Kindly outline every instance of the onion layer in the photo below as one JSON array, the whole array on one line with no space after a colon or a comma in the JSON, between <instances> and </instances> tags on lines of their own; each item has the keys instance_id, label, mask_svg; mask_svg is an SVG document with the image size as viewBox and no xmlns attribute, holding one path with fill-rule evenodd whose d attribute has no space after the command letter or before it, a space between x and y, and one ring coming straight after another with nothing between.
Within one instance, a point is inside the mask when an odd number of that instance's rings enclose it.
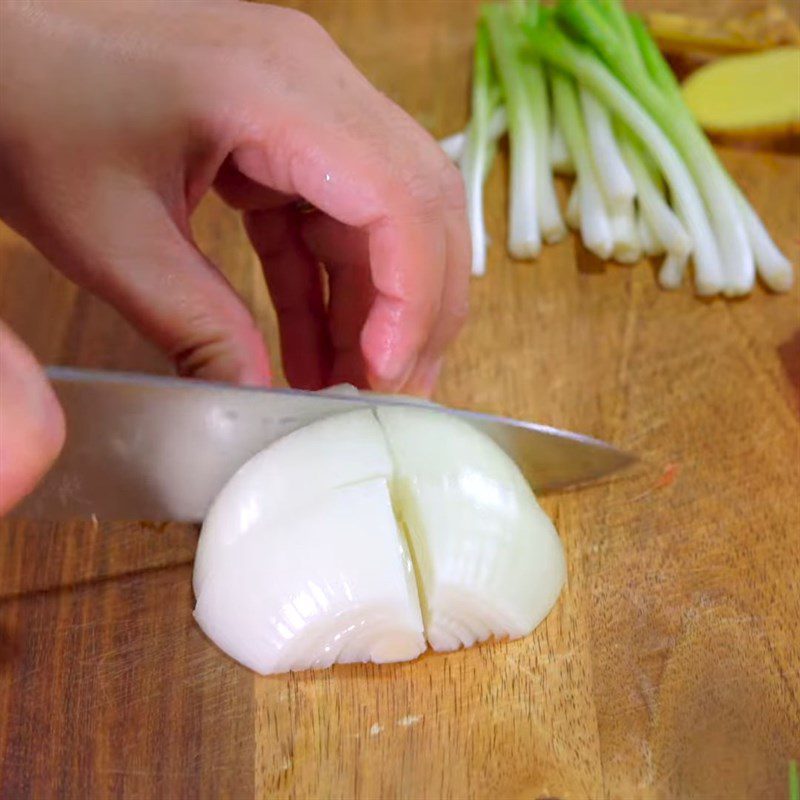
<instances>
[{"instance_id":1,"label":"onion layer","mask_svg":"<svg viewBox=\"0 0 800 800\"><path fill-rule=\"evenodd\" d=\"M489 438L460 419L420 409L386 407L377 412L386 432L395 465L394 489L395 504L408 535L420 585L427 638L434 650L452 650L493 636L514 638L528 634L546 615L558 597L566 572L563 550L554 527L537 502L535 496L515 463Z\"/></svg>"},{"instance_id":2,"label":"onion layer","mask_svg":"<svg viewBox=\"0 0 800 800\"><path fill-rule=\"evenodd\" d=\"M230 656L263 674L329 666L335 662L410 660L421 654L427 640L435 650L453 650L491 637L523 637L541 621L554 604L565 579L564 555L557 535L516 465L495 443L463 421L424 407L385 407L374 413L370 410L353 411L316 422L281 439L248 461L232 478L214 502L202 529L195 566L196 619L207 635Z\"/></svg>"}]
</instances>

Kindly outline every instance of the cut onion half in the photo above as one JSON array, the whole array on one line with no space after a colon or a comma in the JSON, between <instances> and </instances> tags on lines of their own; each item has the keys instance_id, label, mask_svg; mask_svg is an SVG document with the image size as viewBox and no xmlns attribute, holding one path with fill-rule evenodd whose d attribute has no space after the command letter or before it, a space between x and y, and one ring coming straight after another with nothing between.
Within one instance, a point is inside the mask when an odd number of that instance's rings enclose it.
<instances>
[{"instance_id":1,"label":"cut onion half","mask_svg":"<svg viewBox=\"0 0 800 800\"><path fill-rule=\"evenodd\" d=\"M219 493L203 525L195 566L196 619L206 634L226 653L261 674L326 667L336 662L385 662L411 660L424 651L426 639L434 650L452 650L490 638L525 636L545 617L557 599L566 575L563 551L558 536L517 466L497 444L465 422L433 408L396 406L353 411L318 421L283 438L249 460Z\"/></svg>"}]
</instances>

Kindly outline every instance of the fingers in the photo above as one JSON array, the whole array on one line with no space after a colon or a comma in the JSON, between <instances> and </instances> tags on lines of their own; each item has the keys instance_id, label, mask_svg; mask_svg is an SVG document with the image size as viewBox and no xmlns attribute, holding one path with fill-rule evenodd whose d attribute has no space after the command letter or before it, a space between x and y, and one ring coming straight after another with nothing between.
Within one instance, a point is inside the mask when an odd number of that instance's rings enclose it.
<instances>
[{"instance_id":1,"label":"fingers","mask_svg":"<svg viewBox=\"0 0 800 800\"><path fill-rule=\"evenodd\" d=\"M370 371L371 382L390 391L404 387L413 381L423 351L437 322L443 287L446 247L444 231L440 220L431 215L430 219L419 216L411 220L388 218L370 228L370 264L376 297L362 331L361 346Z\"/></svg>"},{"instance_id":2,"label":"fingers","mask_svg":"<svg viewBox=\"0 0 800 800\"><path fill-rule=\"evenodd\" d=\"M263 114L257 101L249 102L247 123L230 152L228 163L238 177L235 190L223 189L225 196L236 195L235 206L251 209L261 201L271 208L275 197L260 198L255 186L267 187L281 195L303 198L332 220L365 233L368 257L365 264L349 248L350 237L342 232L330 236L341 241L322 258L330 272L331 329L335 375L355 372L359 359L373 389L430 392L441 364L442 354L465 320L470 259L468 232L461 177L436 143L415 121L371 86L320 28L307 18L296 15L286 20L285 29L307 45L299 58L295 46L285 54L295 73L303 73L303 92L294 91L295 79L280 85L257 70L246 82L254 99L259 91L265 98ZM360 300L372 294L369 307L346 308L346 298ZM354 319L362 319L358 345L360 358L354 358ZM280 105L272 104L270 95L279 86L283 92Z\"/></svg>"},{"instance_id":3,"label":"fingers","mask_svg":"<svg viewBox=\"0 0 800 800\"><path fill-rule=\"evenodd\" d=\"M245 223L248 234L261 261L267 283L279 323L284 371L290 384L297 388L313 390L323 388L331 381L332 365L332 344L330 339L319 265L300 237L297 210L289 207L270 211L252 211L245 214Z\"/></svg>"},{"instance_id":4,"label":"fingers","mask_svg":"<svg viewBox=\"0 0 800 800\"><path fill-rule=\"evenodd\" d=\"M469 290L471 255L471 243L464 204L463 185L460 181L445 192L445 231L447 246L445 274L437 323L432 331L426 348L421 357L417 375L412 388L427 397L432 394L442 366L443 356L447 346L454 340L466 321L469 308Z\"/></svg>"},{"instance_id":5,"label":"fingers","mask_svg":"<svg viewBox=\"0 0 800 800\"><path fill-rule=\"evenodd\" d=\"M228 158L215 180L215 188L229 205L245 212L244 219L250 240L259 256L279 322L284 373L293 387L314 390L322 388L335 379L331 377L331 349L319 265L300 238L297 224L298 214L289 204L294 198L262 186L243 175Z\"/></svg>"},{"instance_id":6,"label":"fingers","mask_svg":"<svg viewBox=\"0 0 800 800\"><path fill-rule=\"evenodd\" d=\"M320 126L299 124L295 119L291 138L281 141L267 135L263 146L248 144L236 149L233 158L237 169L256 182L272 187L284 193L300 195L338 222L364 231L368 242L370 279L376 292L361 332L360 345L372 387L388 391L431 387L443 350L463 323L469 267L469 247L463 201L460 197L460 177L431 139L404 115L381 111L382 98L371 103L376 117L386 117L382 121L362 120L363 126L328 126L321 135Z\"/></svg>"},{"instance_id":7,"label":"fingers","mask_svg":"<svg viewBox=\"0 0 800 800\"><path fill-rule=\"evenodd\" d=\"M301 216L301 232L304 241L327 271L329 284L328 321L333 352L333 360L330 383L349 383L365 389L369 385L367 368L361 347L361 333L375 298L375 292L370 273L369 241L367 235L361 230L343 225L329 217L319 214Z\"/></svg>"},{"instance_id":8,"label":"fingers","mask_svg":"<svg viewBox=\"0 0 800 800\"><path fill-rule=\"evenodd\" d=\"M431 395L439 375L445 350L459 332L465 321L467 313L471 256L471 248L464 196L463 182L459 173L437 150L426 177L438 188L439 194L436 209L441 226L442 248L439 256L441 268L438 284L439 294L431 300L434 312L426 318L415 311L411 303L406 303L407 323L408 327L416 325L424 332L424 337L419 337L416 363L403 384L405 391L425 395ZM400 296L408 298L421 295L422 291L436 292L437 283L432 282L426 287L412 287ZM369 327L381 309L377 303L365 327L362 340L365 350L369 345L368 338L372 332Z\"/></svg>"},{"instance_id":9,"label":"fingers","mask_svg":"<svg viewBox=\"0 0 800 800\"><path fill-rule=\"evenodd\" d=\"M270 189L255 182L243 175L236 167L231 159L227 158L220 169L214 181L214 186L219 195L233 208L243 211L275 209L286 205L297 198Z\"/></svg>"},{"instance_id":10,"label":"fingers","mask_svg":"<svg viewBox=\"0 0 800 800\"><path fill-rule=\"evenodd\" d=\"M365 231L344 225L321 214L305 215L302 221L303 237L317 258L325 264L330 276L329 318L334 349L334 379L358 383L351 375L364 373L365 365L361 350L361 332L376 301L376 292L370 273L371 256L369 236ZM463 197L459 185L448 199L444 214L445 271L439 294L436 317L414 368L404 381L403 389L430 396L441 368L444 349L458 332L465 319L468 306L469 271L464 267L470 263L469 239L466 218L463 212ZM365 337L368 341L371 334L368 328Z\"/></svg>"},{"instance_id":11,"label":"fingers","mask_svg":"<svg viewBox=\"0 0 800 800\"><path fill-rule=\"evenodd\" d=\"M6 325L0 322L0 515L4 514L33 489L60 452L65 436L64 417L54 393L34 357Z\"/></svg>"},{"instance_id":12,"label":"fingers","mask_svg":"<svg viewBox=\"0 0 800 800\"><path fill-rule=\"evenodd\" d=\"M42 249L68 276L110 302L172 359L180 375L242 384L261 385L269 383L270 371L265 344L249 312L227 281L180 231L155 195L125 186L126 191L117 193L110 189L107 202L85 210L85 215L71 221L68 232L47 239Z\"/></svg>"}]
</instances>

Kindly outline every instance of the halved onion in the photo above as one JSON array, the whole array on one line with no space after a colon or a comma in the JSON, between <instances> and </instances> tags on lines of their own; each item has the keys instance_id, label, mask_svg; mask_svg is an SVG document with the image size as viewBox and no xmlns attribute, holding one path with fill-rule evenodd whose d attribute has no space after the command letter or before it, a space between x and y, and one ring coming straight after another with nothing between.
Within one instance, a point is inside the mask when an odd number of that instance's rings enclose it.
<instances>
[{"instance_id":1,"label":"halved onion","mask_svg":"<svg viewBox=\"0 0 800 800\"><path fill-rule=\"evenodd\" d=\"M257 526L262 532L267 522L314 504L318 496L339 487L379 477L390 477L393 469L381 427L369 408L329 417L299 429L278 440L245 463L222 489L206 516L195 559L193 582L195 596L199 595L209 570L228 554L233 553L231 546L242 536Z\"/></svg>"},{"instance_id":2,"label":"halved onion","mask_svg":"<svg viewBox=\"0 0 800 800\"><path fill-rule=\"evenodd\" d=\"M386 408L377 411L361 410L327 418L292 433L255 456L237 472L216 499L203 525L195 567L196 619L208 636L234 658L262 674L328 666L335 662L408 660L422 653L426 639L435 650L450 650L494 637L517 637L529 633L551 609L565 580L564 555L557 535L516 465L493 441L461 420L426 408Z\"/></svg>"},{"instance_id":3,"label":"halved onion","mask_svg":"<svg viewBox=\"0 0 800 800\"><path fill-rule=\"evenodd\" d=\"M427 639L434 650L451 650L487 639L490 635L514 638L528 634L551 610L565 581L566 569L562 546L552 523L540 507L526 480L510 457L490 439L461 419L420 409L386 407L377 413L387 435L395 466L393 489L396 510L408 535L419 579Z\"/></svg>"},{"instance_id":4,"label":"halved onion","mask_svg":"<svg viewBox=\"0 0 800 800\"><path fill-rule=\"evenodd\" d=\"M330 665L338 660L388 662L417 657L425 648L421 616L410 565L394 519L386 478L379 478L325 492L287 515L263 519L230 545L231 551L221 563L212 565L197 596L195 617L206 634L229 655L262 674ZM217 512L237 514L237 497L227 494L217 506ZM259 494L260 482L255 480L249 494ZM217 530L204 527L203 536L214 536Z\"/></svg>"}]
</instances>

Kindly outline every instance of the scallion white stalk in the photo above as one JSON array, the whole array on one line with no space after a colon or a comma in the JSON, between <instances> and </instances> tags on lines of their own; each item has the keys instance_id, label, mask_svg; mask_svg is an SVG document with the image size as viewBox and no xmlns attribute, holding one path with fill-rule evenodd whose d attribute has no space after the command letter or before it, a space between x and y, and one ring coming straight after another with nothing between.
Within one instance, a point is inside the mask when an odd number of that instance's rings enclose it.
<instances>
[{"instance_id":1,"label":"scallion white stalk","mask_svg":"<svg viewBox=\"0 0 800 800\"><path fill-rule=\"evenodd\" d=\"M631 128L641 141L646 142L669 184L673 198L692 238L697 290L700 295L715 295L726 286L716 240L700 194L686 165L667 136L633 96L599 59L584 48L576 45L553 23L526 28L529 43L536 54L580 80L603 102Z\"/></svg>"},{"instance_id":2,"label":"scallion white stalk","mask_svg":"<svg viewBox=\"0 0 800 800\"><path fill-rule=\"evenodd\" d=\"M580 181L576 179L572 187L568 200L565 217L567 223L572 230L580 230L581 219L580 206L581 202L580 185Z\"/></svg>"},{"instance_id":3,"label":"scallion white stalk","mask_svg":"<svg viewBox=\"0 0 800 800\"><path fill-rule=\"evenodd\" d=\"M585 247L602 259L606 259L612 254L614 242L609 215L589 150L587 136L579 102L577 89L574 80L569 76L559 71L552 71L552 83L555 112L576 165L579 186L580 230Z\"/></svg>"},{"instance_id":4,"label":"scallion white stalk","mask_svg":"<svg viewBox=\"0 0 800 800\"><path fill-rule=\"evenodd\" d=\"M642 213L659 241L663 244L665 250L681 255L687 255L691 250L691 239L676 215L669 206L660 188L656 185L635 139L625 126L617 125L621 152L636 186L637 199Z\"/></svg>"},{"instance_id":5,"label":"scallion white stalk","mask_svg":"<svg viewBox=\"0 0 800 800\"><path fill-rule=\"evenodd\" d=\"M664 91L654 78L635 67L624 44L596 5L582 0L562 0L556 12L559 18L591 45L599 56L589 55L590 59L606 73L605 84L611 78L624 84L681 155L699 190L712 224L720 257L719 262L724 293L729 296L746 295L754 286L755 266L752 250L739 207L732 192L728 176L707 139L697 125L686 106ZM645 31L644 37L657 52L657 48ZM577 47L582 58L590 53L581 47ZM648 63L647 53L643 53L644 61ZM569 47L576 47L567 40Z\"/></svg>"},{"instance_id":6,"label":"scallion white stalk","mask_svg":"<svg viewBox=\"0 0 800 800\"><path fill-rule=\"evenodd\" d=\"M673 252L668 252L661 266L658 276L659 284L665 289L677 289L681 285L688 261L688 254L681 254Z\"/></svg>"},{"instance_id":7,"label":"scallion white stalk","mask_svg":"<svg viewBox=\"0 0 800 800\"><path fill-rule=\"evenodd\" d=\"M451 161L455 162L459 161L464 151L467 137L467 128L450 135L439 140L439 144L445 154Z\"/></svg>"},{"instance_id":8,"label":"scallion white stalk","mask_svg":"<svg viewBox=\"0 0 800 800\"><path fill-rule=\"evenodd\" d=\"M439 140L439 144L449 159L458 163L462 157L467 141L468 127ZM507 117L505 107L501 105L495 108L491 116L488 129L489 139L495 142L507 133Z\"/></svg>"},{"instance_id":9,"label":"scallion white stalk","mask_svg":"<svg viewBox=\"0 0 800 800\"><path fill-rule=\"evenodd\" d=\"M505 6L489 5L484 8L483 17L487 23L494 61L503 89L508 117L510 144L510 204L508 234L508 249L512 256L519 259L530 259L536 257L541 249L541 235L537 204L536 157L536 128L533 108L520 67L518 32Z\"/></svg>"},{"instance_id":10,"label":"scallion white stalk","mask_svg":"<svg viewBox=\"0 0 800 800\"><path fill-rule=\"evenodd\" d=\"M552 169L557 173L570 176L575 174L575 168L564 137L560 127L554 115L553 116L550 135L550 160Z\"/></svg>"},{"instance_id":11,"label":"scallion white stalk","mask_svg":"<svg viewBox=\"0 0 800 800\"><path fill-rule=\"evenodd\" d=\"M642 255L642 245L636 220L635 206L632 199L624 205L610 211L611 226L614 243L612 253L615 261L625 264L633 264L639 261Z\"/></svg>"},{"instance_id":12,"label":"scallion white stalk","mask_svg":"<svg viewBox=\"0 0 800 800\"><path fill-rule=\"evenodd\" d=\"M641 206L637 207L637 225L644 255L651 257L659 255L664 252L664 247L648 220L646 216L642 213Z\"/></svg>"},{"instance_id":13,"label":"scallion white stalk","mask_svg":"<svg viewBox=\"0 0 800 800\"><path fill-rule=\"evenodd\" d=\"M710 168L724 174L728 180L752 251L758 273L767 286L775 291L787 291L793 283L793 272L791 264L774 243L757 213L731 177L724 168L708 143L706 136L686 105L681 93L680 85L641 19L634 15L627 15L626 20L629 33L634 40L640 61L645 63L650 80L673 109L673 115L681 118L683 124L693 129L696 138L702 141L710 156Z\"/></svg>"},{"instance_id":14,"label":"scallion white stalk","mask_svg":"<svg viewBox=\"0 0 800 800\"><path fill-rule=\"evenodd\" d=\"M508 120L505 106L501 105L496 107L490 119L489 126L489 137L494 141L496 141L506 134L508 130Z\"/></svg>"},{"instance_id":15,"label":"scallion white stalk","mask_svg":"<svg viewBox=\"0 0 800 800\"><path fill-rule=\"evenodd\" d=\"M549 151L550 139L550 111L546 78L540 62L522 63L523 74L534 115L536 154L536 169L535 173L537 205L541 232L545 242L554 243L564 238L567 230L559 207L554 185Z\"/></svg>"},{"instance_id":16,"label":"scallion white stalk","mask_svg":"<svg viewBox=\"0 0 800 800\"><path fill-rule=\"evenodd\" d=\"M493 153L493 143L489 135L489 127L492 110L491 88L492 74L488 33L484 24L479 23L474 55L471 119L468 127L465 147L460 160L460 165L465 183L468 216L470 227L472 247L472 274L483 275L485 271L488 244L483 209L483 189Z\"/></svg>"},{"instance_id":17,"label":"scallion white stalk","mask_svg":"<svg viewBox=\"0 0 800 800\"><path fill-rule=\"evenodd\" d=\"M733 183L735 195L753 251L758 272L761 278L770 289L777 292L786 292L793 286L794 274L791 262L781 252L770 236L760 218L738 187Z\"/></svg>"},{"instance_id":18,"label":"scallion white stalk","mask_svg":"<svg viewBox=\"0 0 800 800\"><path fill-rule=\"evenodd\" d=\"M612 129L611 117L606 107L600 103L589 89L581 85L579 91L581 106L586 124L589 146L601 187L612 212L625 211L633 200L635 195L635 188L633 180L620 153L618 145Z\"/></svg>"}]
</instances>

